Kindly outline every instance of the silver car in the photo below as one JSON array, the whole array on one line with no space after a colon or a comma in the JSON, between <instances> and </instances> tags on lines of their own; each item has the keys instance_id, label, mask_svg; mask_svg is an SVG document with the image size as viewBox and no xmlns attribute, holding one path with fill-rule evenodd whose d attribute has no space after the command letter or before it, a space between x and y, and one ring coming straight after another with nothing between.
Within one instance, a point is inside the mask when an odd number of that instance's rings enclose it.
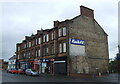
<instances>
[{"instance_id":1,"label":"silver car","mask_svg":"<svg viewBox=\"0 0 120 84\"><path fill-rule=\"evenodd\" d=\"M26 75L39 76L39 72L35 70L30 69L26 69L25 74L26 72Z\"/></svg>"}]
</instances>

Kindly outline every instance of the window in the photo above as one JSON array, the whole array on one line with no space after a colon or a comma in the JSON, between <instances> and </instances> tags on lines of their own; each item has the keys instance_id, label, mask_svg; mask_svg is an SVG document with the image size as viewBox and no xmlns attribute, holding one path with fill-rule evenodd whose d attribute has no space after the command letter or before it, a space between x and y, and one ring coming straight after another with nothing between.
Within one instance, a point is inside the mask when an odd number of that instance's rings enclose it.
<instances>
[{"instance_id":1,"label":"window","mask_svg":"<svg viewBox=\"0 0 120 84\"><path fill-rule=\"evenodd\" d=\"M59 37L62 36L62 29L59 29Z\"/></svg>"},{"instance_id":2,"label":"window","mask_svg":"<svg viewBox=\"0 0 120 84\"><path fill-rule=\"evenodd\" d=\"M59 43L59 53L62 53L62 43Z\"/></svg>"},{"instance_id":3,"label":"window","mask_svg":"<svg viewBox=\"0 0 120 84\"><path fill-rule=\"evenodd\" d=\"M48 46L46 49L46 54L48 54L49 50L48 51Z\"/></svg>"},{"instance_id":4,"label":"window","mask_svg":"<svg viewBox=\"0 0 120 84\"><path fill-rule=\"evenodd\" d=\"M27 49L29 46L29 42L27 42Z\"/></svg>"},{"instance_id":5,"label":"window","mask_svg":"<svg viewBox=\"0 0 120 84\"><path fill-rule=\"evenodd\" d=\"M45 42L45 34L43 37L43 42Z\"/></svg>"},{"instance_id":6,"label":"window","mask_svg":"<svg viewBox=\"0 0 120 84\"><path fill-rule=\"evenodd\" d=\"M20 50L20 46L18 46L18 52Z\"/></svg>"},{"instance_id":7,"label":"window","mask_svg":"<svg viewBox=\"0 0 120 84\"><path fill-rule=\"evenodd\" d=\"M29 42L29 47L31 47L31 42Z\"/></svg>"},{"instance_id":8,"label":"window","mask_svg":"<svg viewBox=\"0 0 120 84\"><path fill-rule=\"evenodd\" d=\"M52 32L51 36L51 40L53 40L54 36L54 32Z\"/></svg>"},{"instance_id":9,"label":"window","mask_svg":"<svg viewBox=\"0 0 120 84\"><path fill-rule=\"evenodd\" d=\"M32 41L32 46L34 46L34 41Z\"/></svg>"},{"instance_id":10,"label":"window","mask_svg":"<svg viewBox=\"0 0 120 84\"><path fill-rule=\"evenodd\" d=\"M34 51L33 48L31 52L33 53L31 53L33 57L34 53Z\"/></svg>"},{"instance_id":11,"label":"window","mask_svg":"<svg viewBox=\"0 0 120 84\"><path fill-rule=\"evenodd\" d=\"M26 48L26 44L24 44L24 48Z\"/></svg>"},{"instance_id":12,"label":"window","mask_svg":"<svg viewBox=\"0 0 120 84\"><path fill-rule=\"evenodd\" d=\"M43 42L48 42L49 40L49 35L47 34L43 36Z\"/></svg>"},{"instance_id":13,"label":"window","mask_svg":"<svg viewBox=\"0 0 120 84\"><path fill-rule=\"evenodd\" d=\"M38 40L36 38L36 46L38 44Z\"/></svg>"},{"instance_id":14,"label":"window","mask_svg":"<svg viewBox=\"0 0 120 84\"><path fill-rule=\"evenodd\" d=\"M54 30L54 37L53 35L54 38L52 39L56 39L56 33L55 35L56 32Z\"/></svg>"},{"instance_id":15,"label":"window","mask_svg":"<svg viewBox=\"0 0 120 84\"><path fill-rule=\"evenodd\" d=\"M30 50L28 53L28 57L30 58Z\"/></svg>"},{"instance_id":16,"label":"window","mask_svg":"<svg viewBox=\"0 0 120 84\"><path fill-rule=\"evenodd\" d=\"M66 47L67 47L65 42L64 44L63 42L63 52L66 52L67 51Z\"/></svg>"},{"instance_id":17,"label":"window","mask_svg":"<svg viewBox=\"0 0 120 84\"><path fill-rule=\"evenodd\" d=\"M41 38L38 38L38 44L41 44Z\"/></svg>"},{"instance_id":18,"label":"window","mask_svg":"<svg viewBox=\"0 0 120 84\"><path fill-rule=\"evenodd\" d=\"M48 47L46 46L44 46L44 54L45 56L48 55L49 51Z\"/></svg>"},{"instance_id":19,"label":"window","mask_svg":"<svg viewBox=\"0 0 120 84\"><path fill-rule=\"evenodd\" d=\"M20 58L19 54L18 56L18 60Z\"/></svg>"},{"instance_id":20,"label":"window","mask_svg":"<svg viewBox=\"0 0 120 84\"><path fill-rule=\"evenodd\" d=\"M66 36L66 27L64 27L63 30L63 36Z\"/></svg>"},{"instance_id":21,"label":"window","mask_svg":"<svg viewBox=\"0 0 120 84\"><path fill-rule=\"evenodd\" d=\"M26 56L25 52L24 54L24 58Z\"/></svg>"},{"instance_id":22,"label":"window","mask_svg":"<svg viewBox=\"0 0 120 84\"><path fill-rule=\"evenodd\" d=\"M49 40L49 35L47 33L46 38L47 43Z\"/></svg>"},{"instance_id":23,"label":"window","mask_svg":"<svg viewBox=\"0 0 120 84\"><path fill-rule=\"evenodd\" d=\"M36 58L38 55L38 53L36 49Z\"/></svg>"},{"instance_id":24,"label":"window","mask_svg":"<svg viewBox=\"0 0 120 84\"><path fill-rule=\"evenodd\" d=\"M40 56L41 55L40 48L38 51L38 56Z\"/></svg>"},{"instance_id":25,"label":"window","mask_svg":"<svg viewBox=\"0 0 120 84\"><path fill-rule=\"evenodd\" d=\"M53 43L51 47L52 49L52 54L56 53L55 52L54 44Z\"/></svg>"}]
</instances>

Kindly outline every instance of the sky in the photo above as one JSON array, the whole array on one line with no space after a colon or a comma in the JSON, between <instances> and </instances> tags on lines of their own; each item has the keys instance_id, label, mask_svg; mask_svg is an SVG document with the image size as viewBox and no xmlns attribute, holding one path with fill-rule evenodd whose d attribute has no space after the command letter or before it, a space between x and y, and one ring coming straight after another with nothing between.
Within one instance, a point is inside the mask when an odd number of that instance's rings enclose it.
<instances>
[{"instance_id":1,"label":"sky","mask_svg":"<svg viewBox=\"0 0 120 84\"><path fill-rule=\"evenodd\" d=\"M0 2L0 32L1 30L0 36L1 40L0 41L0 52L1 56L0 58L2 58L7 61L8 61L9 58L15 54L16 48L16 44L22 42L25 38L25 36L30 36L32 33L35 34L38 32L36 31L42 29L40 28L47 29L53 28L53 21L60 20L58 21L63 21L67 19L71 19L75 17L76 16L80 15L80 6L82 5L90 8L94 10L94 14L95 18L100 25L101 25L104 30L108 35L109 51L109 57L111 58L115 58L116 54L117 52L118 54L118 1L120 0L42 0L36 1L38 0L30 1L32 0L26 1L27 0L21 1L16 1L14 0L10 2L10 1L5 0Z\"/></svg>"}]
</instances>

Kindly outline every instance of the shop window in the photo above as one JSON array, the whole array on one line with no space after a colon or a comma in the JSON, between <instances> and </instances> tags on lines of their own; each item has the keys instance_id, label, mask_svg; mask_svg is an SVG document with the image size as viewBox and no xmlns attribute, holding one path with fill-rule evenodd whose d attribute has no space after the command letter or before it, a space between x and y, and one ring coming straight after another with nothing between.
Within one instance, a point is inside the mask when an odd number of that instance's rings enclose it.
<instances>
[{"instance_id":1,"label":"shop window","mask_svg":"<svg viewBox=\"0 0 120 84\"><path fill-rule=\"evenodd\" d=\"M63 30L63 36L66 36L66 27L64 27Z\"/></svg>"},{"instance_id":2,"label":"shop window","mask_svg":"<svg viewBox=\"0 0 120 84\"><path fill-rule=\"evenodd\" d=\"M66 43L63 43L63 52L66 52L67 51L66 47L67 49Z\"/></svg>"},{"instance_id":3,"label":"shop window","mask_svg":"<svg viewBox=\"0 0 120 84\"><path fill-rule=\"evenodd\" d=\"M62 53L62 43L59 43L59 53Z\"/></svg>"}]
</instances>

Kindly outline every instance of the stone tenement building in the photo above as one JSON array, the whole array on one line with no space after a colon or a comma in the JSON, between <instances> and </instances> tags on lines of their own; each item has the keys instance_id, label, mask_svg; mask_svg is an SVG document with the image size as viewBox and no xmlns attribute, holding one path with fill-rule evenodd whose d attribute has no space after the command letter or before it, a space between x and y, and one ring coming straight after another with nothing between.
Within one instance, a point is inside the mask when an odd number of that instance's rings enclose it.
<instances>
[{"instance_id":1,"label":"stone tenement building","mask_svg":"<svg viewBox=\"0 0 120 84\"><path fill-rule=\"evenodd\" d=\"M17 43L16 49L17 63L17 67L15 68L20 68L25 69L29 68L37 70L41 72L41 73L56 74L64 74L68 75L81 74L90 74L102 72L100 73L106 73L108 69L109 58L108 49L108 41L107 36L108 36L103 29L94 18L94 12L92 9L82 6L80 6L80 8L81 14L77 16L72 19L66 20L61 22L59 21L54 21L54 27L51 29L42 30L37 30L37 34L29 36L25 36L25 41L24 39L21 43Z\"/></svg>"}]
</instances>

